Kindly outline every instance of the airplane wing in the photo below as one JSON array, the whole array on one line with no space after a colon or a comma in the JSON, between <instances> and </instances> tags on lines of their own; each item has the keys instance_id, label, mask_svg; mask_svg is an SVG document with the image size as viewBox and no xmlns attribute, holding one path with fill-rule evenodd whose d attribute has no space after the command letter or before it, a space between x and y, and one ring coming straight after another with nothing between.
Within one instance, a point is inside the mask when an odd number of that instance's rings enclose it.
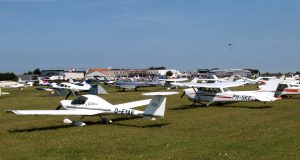
<instances>
[{"instance_id":1,"label":"airplane wing","mask_svg":"<svg viewBox=\"0 0 300 160\"><path fill-rule=\"evenodd\" d=\"M116 86L122 88L127 89L134 89L138 86L132 85L118 85Z\"/></svg>"},{"instance_id":2,"label":"airplane wing","mask_svg":"<svg viewBox=\"0 0 300 160\"><path fill-rule=\"evenodd\" d=\"M34 88L37 90L47 91L51 92L55 90L54 89L48 88Z\"/></svg>"},{"instance_id":3,"label":"airplane wing","mask_svg":"<svg viewBox=\"0 0 300 160\"><path fill-rule=\"evenodd\" d=\"M147 99L143 100L137 101L126 103L115 105L114 106L114 107L118 107L122 108L120 107L127 109L135 108L141 106L148 105L150 103L151 99Z\"/></svg>"},{"instance_id":4,"label":"airplane wing","mask_svg":"<svg viewBox=\"0 0 300 160\"><path fill-rule=\"evenodd\" d=\"M179 79L158 79L161 81L176 82L180 82L189 80L186 78L181 78Z\"/></svg>"},{"instance_id":5,"label":"airplane wing","mask_svg":"<svg viewBox=\"0 0 300 160\"><path fill-rule=\"evenodd\" d=\"M82 116L80 115L84 116L95 115L103 113L103 111L97 110L93 110L77 109L75 110L9 110L5 112L7 112L14 113L18 115L68 115L77 116L75 115Z\"/></svg>"},{"instance_id":6,"label":"airplane wing","mask_svg":"<svg viewBox=\"0 0 300 160\"><path fill-rule=\"evenodd\" d=\"M218 82L214 83L183 83L179 84L182 86L189 87L194 87L198 88L202 87L209 88L224 88L235 87L240 86L246 84L246 82Z\"/></svg>"}]
</instances>

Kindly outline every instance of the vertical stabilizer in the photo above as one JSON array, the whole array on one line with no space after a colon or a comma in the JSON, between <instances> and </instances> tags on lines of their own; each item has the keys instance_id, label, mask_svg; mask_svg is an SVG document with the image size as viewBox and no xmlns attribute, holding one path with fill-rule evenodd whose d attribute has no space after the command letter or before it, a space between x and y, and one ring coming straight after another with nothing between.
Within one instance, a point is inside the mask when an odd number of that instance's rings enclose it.
<instances>
[{"instance_id":1,"label":"vertical stabilizer","mask_svg":"<svg viewBox=\"0 0 300 160\"><path fill-rule=\"evenodd\" d=\"M91 94L97 95L104 94L108 94L108 92L100 85L95 85L91 87L88 93Z\"/></svg>"},{"instance_id":2,"label":"vertical stabilizer","mask_svg":"<svg viewBox=\"0 0 300 160\"><path fill-rule=\"evenodd\" d=\"M270 79L266 84L259 88L261 89L257 92L257 96L256 99L258 99L260 101L274 101L278 99L274 97L279 84L279 79Z\"/></svg>"},{"instance_id":3,"label":"vertical stabilizer","mask_svg":"<svg viewBox=\"0 0 300 160\"><path fill-rule=\"evenodd\" d=\"M178 92L152 92L148 93L145 93L142 95L153 96L150 102L146 108L144 112L144 116L155 117L163 117L164 115L166 104L166 97L164 96L178 94Z\"/></svg>"},{"instance_id":4,"label":"vertical stabilizer","mask_svg":"<svg viewBox=\"0 0 300 160\"><path fill-rule=\"evenodd\" d=\"M149 116L158 117L162 117L164 116L166 101L166 97L165 97L158 95L154 95L149 104L144 112L144 115Z\"/></svg>"},{"instance_id":5,"label":"vertical stabilizer","mask_svg":"<svg viewBox=\"0 0 300 160\"><path fill-rule=\"evenodd\" d=\"M190 83L197 83L198 79L196 76Z\"/></svg>"},{"instance_id":6,"label":"vertical stabilizer","mask_svg":"<svg viewBox=\"0 0 300 160\"><path fill-rule=\"evenodd\" d=\"M218 80L219 79L216 75L212 75L212 76L214 80Z\"/></svg>"}]
</instances>

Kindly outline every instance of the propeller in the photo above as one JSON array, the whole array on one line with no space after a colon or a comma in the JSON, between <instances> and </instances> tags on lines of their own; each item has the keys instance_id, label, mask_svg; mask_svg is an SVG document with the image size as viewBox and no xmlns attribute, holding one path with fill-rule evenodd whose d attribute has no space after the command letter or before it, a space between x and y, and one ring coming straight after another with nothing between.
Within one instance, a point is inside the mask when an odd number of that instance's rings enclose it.
<instances>
[{"instance_id":1,"label":"propeller","mask_svg":"<svg viewBox=\"0 0 300 160\"><path fill-rule=\"evenodd\" d=\"M69 97L73 92L71 89L68 94L66 96L64 100L67 100ZM56 108L55 110L59 110L62 106L60 103Z\"/></svg>"},{"instance_id":2,"label":"propeller","mask_svg":"<svg viewBox=\"0 0 300 160\"><path fill-rule=\"evenodd\" d=\"M185 94L185 91L184 91L180 98L182 99Z\"/></svg>"},{"instance_id":3,"label":"propeller","mask_svg":"<svg viewBox=\"0 0 300 160\"><path fill-rule=\"evenodd\" d=\"M60 103L56 108L55 110L59 110L62 106Z\"/></svg>"},{"instance_id":4,"label":"propeller","mask_svg":"<svg viewBox=\"0 0 300 160\"><path fill-rule=\"evenodd\" d=\"M71 89L68 94L66 96L64 100L67 100L69 97L73 92Z\"/></svg>"}]
</instances>

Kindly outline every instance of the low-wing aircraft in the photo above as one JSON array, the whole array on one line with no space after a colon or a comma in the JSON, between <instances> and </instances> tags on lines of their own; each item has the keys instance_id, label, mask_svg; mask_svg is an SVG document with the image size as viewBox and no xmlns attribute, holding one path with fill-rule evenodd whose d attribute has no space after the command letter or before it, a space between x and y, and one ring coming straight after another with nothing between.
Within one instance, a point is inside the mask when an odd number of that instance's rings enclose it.
<instances>
[{"instance_id":1,"label":"low-wing aircraft","mask_svg":"<svg viewBox=\"0 0 300 160\"><path fill-rule=\"evenodd\" d=\"M78 92L88 92L92 86L91 85L87 83L79 84L74 84L66 82L63 82L59 84L55 83L52 83L51 86L52 88L57 89L65 89L72 90Z\"/></svg>"},{"instance_id":2,"label":"low-wing aircraft","mask_svg":"<svg viewBox=\"0 0 300 160\"><path fill-rule=\"evenodd\" d=\"M111 123L111 120L106 119L101 117L103 116L101 115L116 114L135 116L139 116L149 118L155 121L155 117L163 117L164 115L166 102L166 98L165 96L169 95L178 94L178 92L152 92L148 93L144 93L143 95L152 96L152 99L148 99L114 105L106 101L102 98L94 95L84 95L80 96L74 100L61 100L59 106L54 110L9 110L5 112L10 112L19 115L57 115L78 116L82 116L80 121L76 121L74 122L67 118L62 121L65 123L72 124L72 123L76 126L82 126L87 125L82 121L84 116L99 116L103 122L107 123ZM148 105L144 111L132 109L141 106L145 106L143 105ZM61 107L66 110L60 110Z\"/></svg>"},{"instance_id":3,"label":"low-wing aircraft","mask_svg":"<svg viewBox=\"0 0 300 160\"><path fill-rule=\"evenodd\" d=\"M223 78L219 78L215 75L214 74L210 76L213 78L209 79L206 79L200 78L197 80L203 83L208 83L223 82L233 82L235 79L235 75L233 75L229 77Z\"/></svg>"},{"instance_id":4,"label":"low-wing aircraft","mask_svg":"<svg viewBox=\"0 0 300 160\"><path fill-rule=\"evenodd\" d=\"M259 101L268 102L278 100L274 96L279 83L279 81L275 79L274 80L270 80L266 85L259 90L255 91L232 91L227 88L231 87L235 87L243 84L243 82L231 82L209 83L203 83L191 84L187 84L188 87L193 87L191 88L185 89L183 95L187 95L188 99L195 103L198 102L196 103L209 102L205 105L208 106L214 102L228 102L251 101Z\"/></svg>"},{"instance_id":5,"label":"low-wing aircraft","mask_svg":"<svg viewBox=\"0 0 300 160\"><path fill-rule=\"evenodd\" d=\"M154 77L152 81L151 82L135 81L131 82L123 81L116 81L114 86L120 90L125 91L125 89L134 89L136 92L138 88L144 87L155 86L160 84L159 81L158 77Z\"/></svg>"},{"instance_id":6,"label":"low-wing aircraft","mask_svg":"<svg viewBox=\"0 0 300 160\"><path fill-rule=\"evenodd\" d=\"M177 86L171 84L171 83L175 83L176 84L180 82L183 82L188 80L188 78L178 78L176 79L159 79L159 81L161 81L163 86L168 88L175 87Z\"/></svg>"},{"instance_id":7,"label":"low-wing aircraft","mask_svg":"<svg viewBox=\"0 0 300 160\"><path fill-rule=\"evenodd\" d=\"M184 84L187 84L183 82L176 82L178 81L170 83L172 86L172 87L176 87L178 89L180 87L184 87L183 83ZM189 83L197 83L198 79L196 76L194 79L187 83Z\"/></svg>"},{"instance_id":8,"label":"low-wing aircraft","mask_svg":"<svg viewBox=\"0 0 300 160\"><path fill-rule=\"evenodd\" d=\"M38 85L43 86L50 86L52 84L47 80L39 80L39 81Z\"/></svg>"}]
</instances>

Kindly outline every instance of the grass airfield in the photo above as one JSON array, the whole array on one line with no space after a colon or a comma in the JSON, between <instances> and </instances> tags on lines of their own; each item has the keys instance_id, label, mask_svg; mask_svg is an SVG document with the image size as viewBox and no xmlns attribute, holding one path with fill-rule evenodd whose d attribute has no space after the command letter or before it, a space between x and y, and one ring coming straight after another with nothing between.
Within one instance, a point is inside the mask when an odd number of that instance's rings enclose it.
<instances>
[{"instance_id":1,"label":"grass airfield","mask_svg":"<svg viewBox=\"0 0 300 160\"><path fill-rule=\"evenodd\" d=\"M197 106L193 107L191 102L184 98L180 99L180 95L168 96L165 117L154 121L144 118L133 118L126 116L104 116L112 119L113 124L98 124L99 117L86 117L87 126L76 127L62 123L64 116L21 116L5 113L4 110L13 109L55 109L62 97L48 97L48 92L38 91L31 87L21 91L16 89L2 89L11 93L0 97L0 144L0 159L127 159L252 159L276 159L280 160L289 159L300 159L300 96L295 96L291 98L265 104L261 102L242 102L220 106L212 105L208 107ZM166 91L160 87L143 88L138 91L117 92L114 87L103 86L111 94L100 96L114 104L149 98L140 93L156 91ZM255 85L236 88L242 90L255 89ZM79 120L81 117L69 117L73 120ZM182 88L178 90L182 94ZM75 99L71 95L70 99Z\"/></svg>"}]
</instances>

